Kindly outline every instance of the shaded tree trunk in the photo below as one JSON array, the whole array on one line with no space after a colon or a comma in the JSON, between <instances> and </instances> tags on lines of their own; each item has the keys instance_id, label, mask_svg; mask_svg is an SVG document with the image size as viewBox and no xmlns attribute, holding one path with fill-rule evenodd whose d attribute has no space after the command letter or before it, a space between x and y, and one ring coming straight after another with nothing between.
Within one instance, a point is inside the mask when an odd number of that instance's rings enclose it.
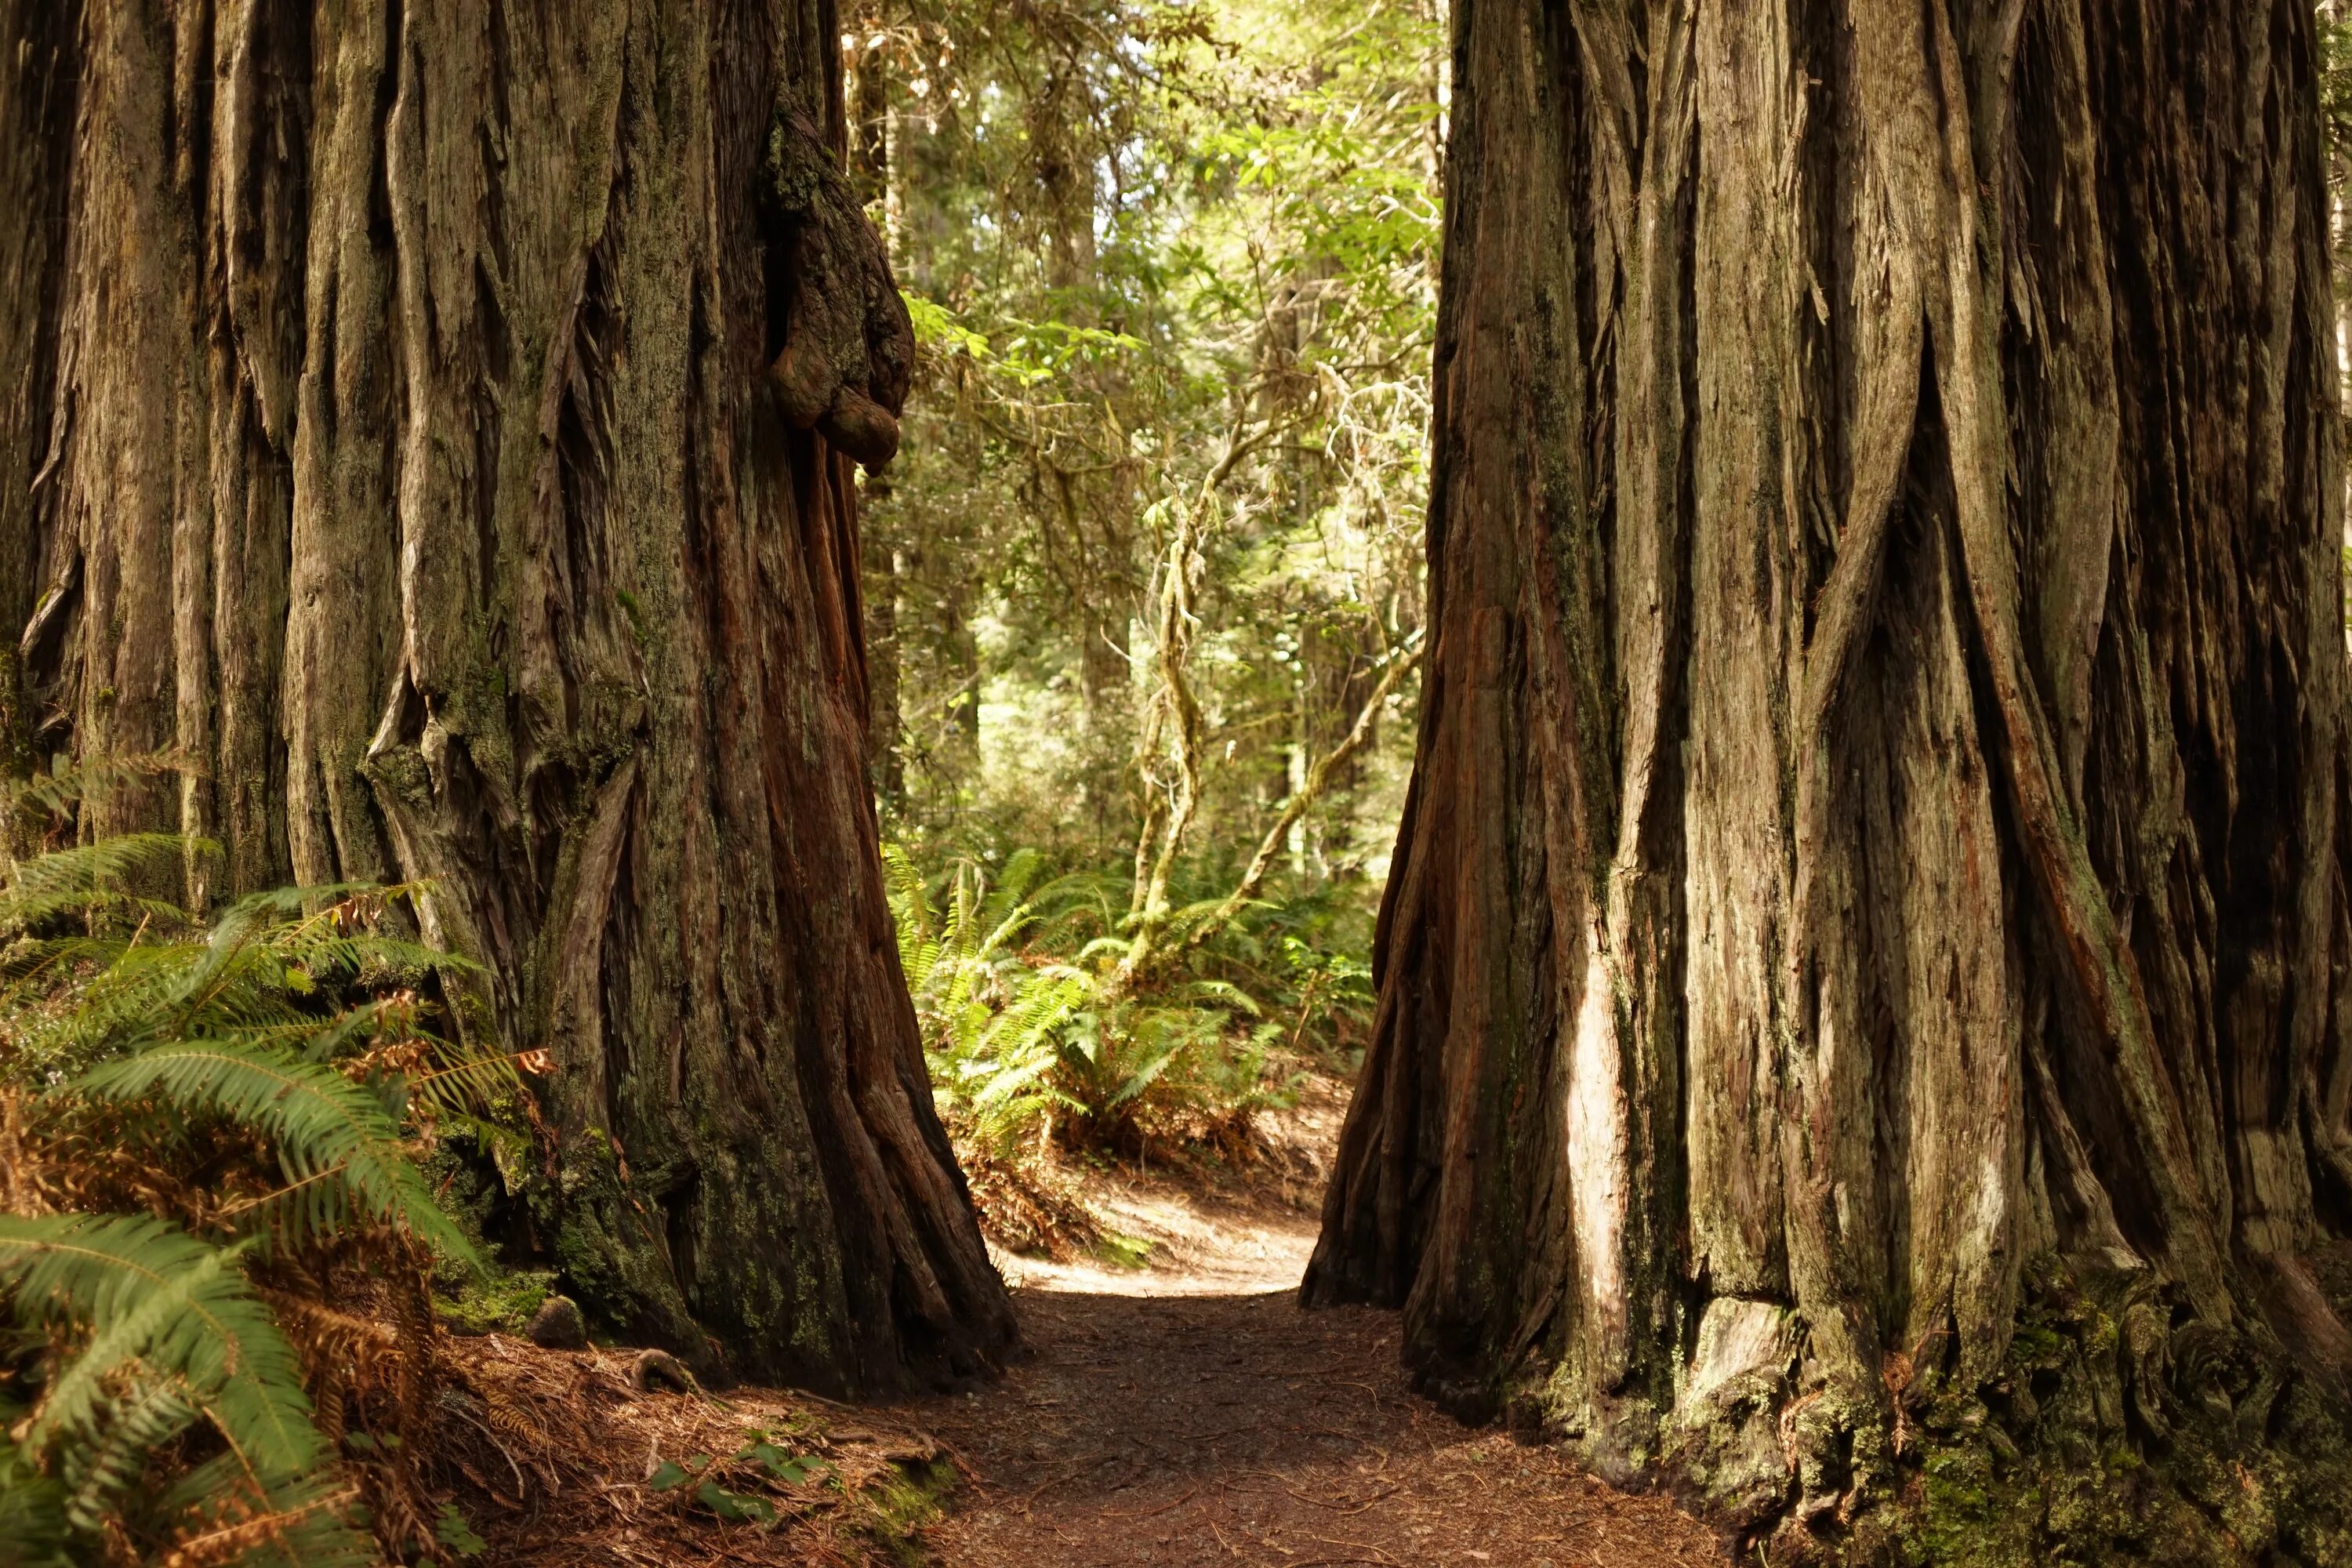
<instances>
[{"instance_id":1,"label":"shaded tree trunk","mask_svg":"<svg viewBox=\"0 0 2352 1568\"><path fill-rule=\"evenodd\" d=\"M228 892L286 880L431 879L415 904L425 934L484 964L459 1026L555 1058L542 1094L560 1146L537 1202L570 1284L622 1329L740 1373L864 1392L983 1370L1013 1333L931 1099L884 900L868 784L853 460L887 461L912 342L884 257L845 181L838 38L824 0L679 7L415 0L1 5L0 185L14 214L57 212L55 233L4 240L0 546L12 552L0 605L26 625L20 552L65 605L26 645L26 727L78 756L179 752L196 767L182 784L92 804L85 832L171 826L223 843ZM25 451L45 459L26 510Z\"/></svg>"},{"instance_id":2,"label":"shaded tree trunk","mask_svg":"<svg viewBox=\"0 0 2352 1568\"><path fill-rule=\"evenodd\" d=\"M0 9L0 143L12 151L0 160L0 211L16 216L0 227L0 777L21 777L54 738L29 706L20 670L26 656L42 652L44 629L31 625L44 592L37 518L49 479L54 375L43 373L54 362L58 324L56 299L63 272L60 251L66 162L73 131L79 39L71 14L63 6L13 5ZM11 853L16 824L0 822L0 858Z\"/></svg>"},{"instance_id":3,"label":"shaded tree trunk","mask_svg":"<svg viewBox=\"0 0 2352 1568\"><path fill-rule=\"evenodd\" d=\"M868 476L864 498L870 505L867 526L862 531L860 573L865 605L864 645L868 699L867 764L880 801L895 808L904 800L905 782L901 736L902 647L898 624L899 592L897 549L888 526L873 525L888 517L891 486L885 474ZM857 201L868 210L894 212L898 202L892 178L895 156L887 58L882 47L870 46L857 52L849 100L848 166ZM860 17L852 27L876 25L873 18Z\"/></svg>"},{"instance_id":4,"label":"shaded tree trunk","mask_svg":"<svg viewBox=\"0 0 2352 1568\"><path fill-rule=\"evenodd\" d=\"M1433 637L1414 781L1380 923L1378 1016L1305 1296L1402 1304L1408 1360L1455 1407L1545 1424L1618 1470L1663 1458L1752 1531L1843 1521L1883 1495L1934 1414L2010 1386L2016 1317L2072 1279L2117 1324L2143 1439L2185 1398L2209 1331L2324 1400L2339 1396L2352 1346L2306 1260L2352 1215L2352 942L2333 326L2309 5L2168 8L2126 0L1699 5L1694 0L1458 0L1429 556Z\"/></svg>"}]
</instances>

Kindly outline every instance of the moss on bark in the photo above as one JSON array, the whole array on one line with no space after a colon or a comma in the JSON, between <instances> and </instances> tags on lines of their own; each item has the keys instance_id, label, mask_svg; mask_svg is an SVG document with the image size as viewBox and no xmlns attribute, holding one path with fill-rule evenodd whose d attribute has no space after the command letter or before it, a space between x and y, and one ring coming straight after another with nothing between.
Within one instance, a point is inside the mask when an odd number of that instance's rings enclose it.
<instances>
[{"instance_id":1,"label":"moss on bark","mask_svg":"<svg viewBox=\"0 0 2352 1568\"><path fill-rule=\"evenodd\" d=\"M2331 1568L2352 1563L2352 1431L2341 1396L2279 1351L2210 1330L2145 1274L2081 1280L2050 1265L2032 1270L2010 1353L1995 1380L1974 1392L1947 1391L1906 1412L1906 1437L1892 1500L1853 1542L1791 1527L1772 1542L1774 1562L1835 1556L1846 1561L1993 1568L2063 1563L2094 1567L2290 1564Z\"/></svg>"}]
</instances>

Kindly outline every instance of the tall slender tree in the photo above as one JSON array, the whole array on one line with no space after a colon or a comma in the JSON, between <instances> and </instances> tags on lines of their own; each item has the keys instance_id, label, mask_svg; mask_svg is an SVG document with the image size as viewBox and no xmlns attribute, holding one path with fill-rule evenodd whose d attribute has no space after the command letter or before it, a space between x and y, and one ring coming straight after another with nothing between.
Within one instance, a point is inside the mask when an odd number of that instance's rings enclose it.
<instances>
[{"instance_id":1,"label":"tall slender tree","mask_svg":"<svg viewBox=\"0 0 2352 1568\"><path fill-rule=\"evenodd\" d=\"M557 1142L541 1238L590 1302L631 1330L743 1372L865 1391L981 1370L1013 1331L931 1100L884 901L866 771L854 461L887 462L910 369L911 334L885 257L845 180L839 38L829 0L745 0L691 6L410 0L10 1L0 5L0 185L9 215L0 249L0 540L14 650L7 756L179 753L181 783L92 803L86 832L173 826L224 844L227 885L430 879L415 907L427 935L481 962L485 980L456 1007L462 1026L552 1055L544 1097Z\"/></svg>"},{"instance_id":2,"label":"tall slender tree","mask_svg":"<svg viewBox=\"0 0 2352 1568\"><path fill-rule=\"evenodd\" d=\"M1751 1529L1841 1521L1885 1489L1931 1420L2023 1425L2015 1321L2061 1298L2116 1329L2112 1344L2084 1331L2075 1370L2131 1399L2096 1415L2152 1445L2212 1403L2259 1438L2284 1379L2305 1398L2341 1397L2352 1342L2307 1260L2352 1219L2352 868L2335 357L2313 20L2307 0L2183 8L2131 0L1458 1L1429 552L1433 634L1415 776L1381 921L1378 1017L1305 1295L1402 1304L1410 1363L1456 1406L1547 1424L1614 1468L1665 1459Z\"/></svg>"}]
</instances>

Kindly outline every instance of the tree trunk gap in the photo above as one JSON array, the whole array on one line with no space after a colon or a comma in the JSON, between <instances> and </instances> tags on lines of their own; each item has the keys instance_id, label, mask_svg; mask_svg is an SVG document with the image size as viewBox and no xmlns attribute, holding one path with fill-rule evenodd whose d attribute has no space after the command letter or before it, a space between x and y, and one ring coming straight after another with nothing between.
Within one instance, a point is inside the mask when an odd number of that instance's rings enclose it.
<instances>
[{"instance_id":1,"label":"tree trunk gap","mask_svg":"<svg viewBox=\"0 0 2352 1568\"><path fill-rule=\"evenodd\" d=\"M2065 1428L2051 1391L2083 1390L2081 1467L2120 1440L2168 1457L2253 1454L2315 1406L2340 1413L2352 1342L2308 1260L2352 1222L2352 912L2334 322L2310 5L2153 6L2129 0L1702 5L1696 0L1457 0L1428 560L1432 632L1415 771L1376 942L1378 1012L1304 1299L1400 1305L1418 1385L1455 1407L1573 1440L1612 1477L1660 1466L1783 1562L1871 1511L1924 1447L1965 1453Z\"/></svg>"},{"instance_id":2,"label":"tree trunk gap","mask_svg":"<svg viewBox=\"0 0 2352 1568\"><path fill-rule=\"evenodd\" d=\"M610 1323L705 1369L860 1394L963 1378L993 1367L1015 1331L932 1100L886 904L868 778L854 463L888 460L913 343L887 258L846 181L839 31L830 0L679 7L459 0L214 4L0 5L0 560L9 653L0 687L11 757L180 755L184 776L92 806L84 832L169 828L219 840L230 892L292 881L426 880L414 905L425 936L484 966L458 1026L552 1053L541 1095L557 1147L531 1203L536 1242Z\"/></svg>"}]
</instances>

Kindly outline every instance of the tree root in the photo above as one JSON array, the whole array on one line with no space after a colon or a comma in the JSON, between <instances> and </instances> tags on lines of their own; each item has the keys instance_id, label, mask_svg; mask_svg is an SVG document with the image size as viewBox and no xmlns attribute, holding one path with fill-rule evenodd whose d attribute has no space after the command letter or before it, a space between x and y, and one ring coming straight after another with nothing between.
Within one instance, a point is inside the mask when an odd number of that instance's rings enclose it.
<instances>
[{"instance_id":1,"label":"tree root","mask_svg":"<svg viewBox=\"0 0 2352 1568\"><path fill-rule=\"evenodd\" d=\"M640 1351L631 1363L628 1374L632 1385L640 1393L658 1393L665 1384L674 1392L700 1395L704 1394L702 1385L690 1371L670 1352L657 1348Z\"/></svg>"}]
</instances>

